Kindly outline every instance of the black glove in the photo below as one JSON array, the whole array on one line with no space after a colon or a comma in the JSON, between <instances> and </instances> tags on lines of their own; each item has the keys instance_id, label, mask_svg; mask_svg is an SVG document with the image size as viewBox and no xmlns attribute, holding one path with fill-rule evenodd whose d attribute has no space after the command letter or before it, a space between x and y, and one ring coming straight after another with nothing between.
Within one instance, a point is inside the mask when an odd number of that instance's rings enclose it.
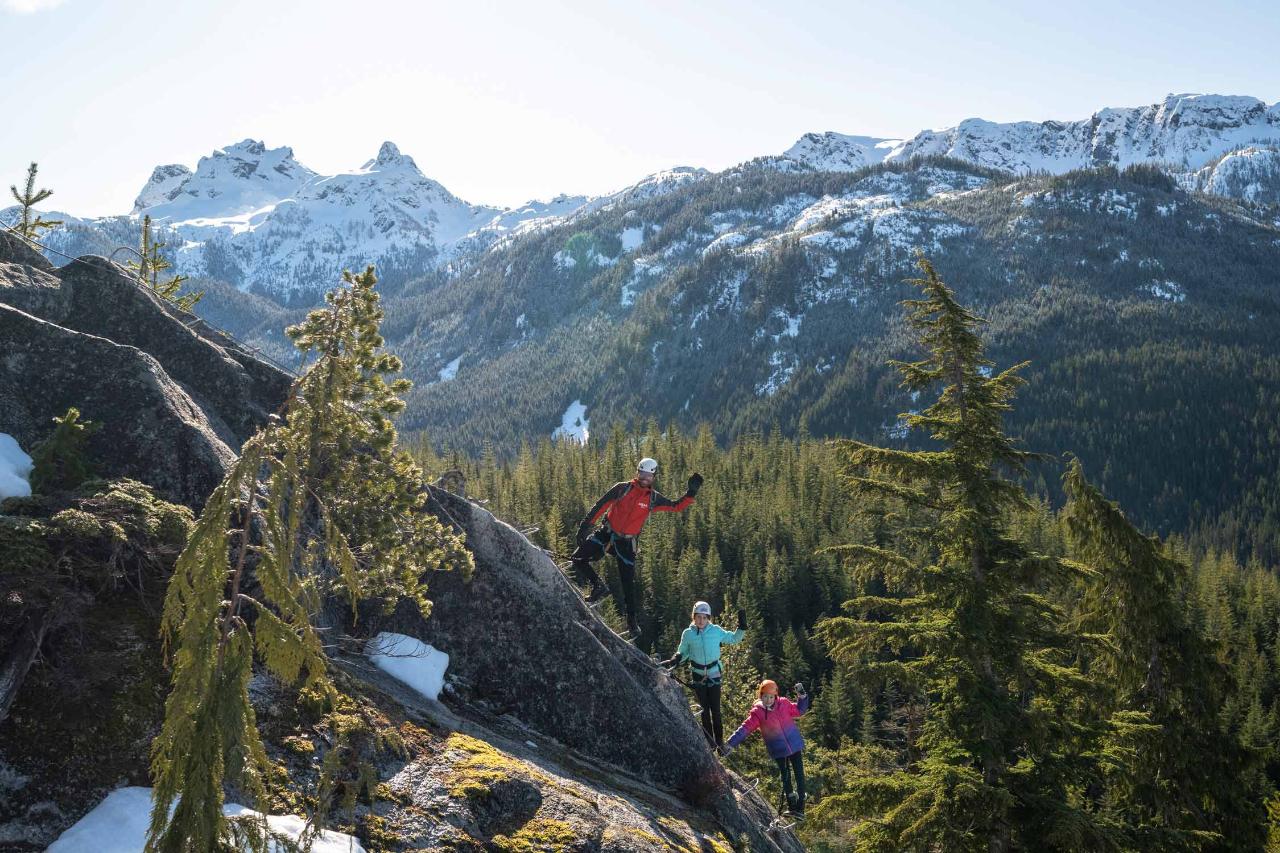
<instances>
[{"instance_id":1,"label":"black glove","mask_svg":"<svg viewBox=\"0 0 1280 853\"><path fill-rule=\"evenodd\" d=\"M689 478L687 486L687 495L691 497L695 496L701 487L704 479L700 474L696 473Z\"/></svg>"},{"instance_id":2,"label":"black glove","mask_svg":"<svg viewBox=\"0 0 1280 853\"><path fill-rule=\"evenodd\" d=\"M588 539L592 531L592 525L588 522L584 522L579 528L577 533L576 540L577 544L580 546Z\"/></svg>"},{"instance_id":3,"label":"black glove","mask_svg":"<svg viewBox=\"0 0 1280 853\"><path fill-rule=\"evenodd\" d=\"M682 655L677 654L668 660L659 661L659 665L666 669L669 673L677 667L682 660Z\"/></svg>"},{"instance_id":4,"label":"black glove","mask_svg":"<svg viewBox=\"0 0 1280 853\"><path fill-rule=\"evenodd\" d=\"M735 747L727 743L717 747L717 750L722 757L728 757Z\"/></svg>"},{"instance_id":5,"label":"black glove","mask_svg":"<svg viewBox=\"0 0 1280 853\"><path fill-rule=\"evenodd\" d=\"M746 615L744 610L739 609L737 612L737 628L744 631L747 625Z\"/></svg>"}]
</instances>

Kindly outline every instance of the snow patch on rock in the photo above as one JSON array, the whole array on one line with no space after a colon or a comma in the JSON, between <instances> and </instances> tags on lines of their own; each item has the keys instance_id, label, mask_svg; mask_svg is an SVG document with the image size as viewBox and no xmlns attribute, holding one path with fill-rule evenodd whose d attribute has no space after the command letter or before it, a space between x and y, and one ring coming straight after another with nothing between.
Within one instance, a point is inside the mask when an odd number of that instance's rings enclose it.
<instances>
[{"instance_id":1,"label":"snow patch on rock","mask_svg":"<svg viewBox=\"0 0 1280 853\"><path fill-rule=\"evenodd\" d=\"M444 684L444 678L449 662L449 655L415 638L396 633L382 632L366 643L365 652L371 663L430 700L437 701Z\"/></svg>"},{"instance_id":2,"label":"snow patch on rock","mask_svg":"<svg viewBox=\"0 0 1280 853\"><path fill-rule=\"evenodd\" d=\"M47 853L139 853L143 850L151 813L152 789L143 787L124 787L113 791L96 807L63 833L48 849ZM366 853L363 847L352 835L327 830L320 833L311 848L312 853ZM293 815L283 816L268 815L265 819L271 831L297 841L306 825L304 819ZM229 817L252 819L260 817L260 813L238 804L225 804L222 811ZM273 843L271 847L273 853L282 853L281 847Z\"/></svg>"},{"instance_id":3,"label":"snow patch on rock","mask_svg":"<svg viewBox=\"0 0 1280 853\"><path fill-rule=\"evenodd\" d=\"M30 496L31 492L28 478L32 469L32 458L21 449L16 439L5 433L0 433L0 500L10 497Z\"/></svg>"}]
</instances>

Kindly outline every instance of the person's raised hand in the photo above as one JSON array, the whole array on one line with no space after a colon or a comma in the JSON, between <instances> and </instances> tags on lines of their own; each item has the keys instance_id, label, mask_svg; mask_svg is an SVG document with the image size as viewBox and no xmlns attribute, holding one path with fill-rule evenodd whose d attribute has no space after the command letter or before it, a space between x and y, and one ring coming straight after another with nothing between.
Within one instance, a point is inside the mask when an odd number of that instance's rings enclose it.
<instances>
[{"instance_id":1,"label":"person's raised hand","mask_svg":"<svg viewBox=\"0 0 1280 853\"><path fill-rule=\"evenodd\" d=\"M704 481L704 478L699 473L695 473L688 479L687 490L687 495L691 497L696 496Z\"/></svg>"}]
</instances>

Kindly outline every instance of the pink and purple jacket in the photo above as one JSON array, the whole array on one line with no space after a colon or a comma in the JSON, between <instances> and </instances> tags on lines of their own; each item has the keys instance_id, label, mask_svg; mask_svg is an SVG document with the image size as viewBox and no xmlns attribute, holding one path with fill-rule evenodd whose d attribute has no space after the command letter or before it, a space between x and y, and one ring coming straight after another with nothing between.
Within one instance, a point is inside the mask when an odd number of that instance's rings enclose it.
<instances>
[{"instance_id":1,"label":"pink and purple jacket","mask_svg":"<svg viewBox=\"0 0 1280 853\"><path fill-rule=\"evenodd\" d=\"M766 710L762 702L757 700L746 719L728 740L729 747L737 747L755 730L760 729L770 758L784 758L803 750L804 742L795 720L809 709L811 694L805 694L795 704L789 698L778 696L772 709Z\"/></svg>"}]
</instances>

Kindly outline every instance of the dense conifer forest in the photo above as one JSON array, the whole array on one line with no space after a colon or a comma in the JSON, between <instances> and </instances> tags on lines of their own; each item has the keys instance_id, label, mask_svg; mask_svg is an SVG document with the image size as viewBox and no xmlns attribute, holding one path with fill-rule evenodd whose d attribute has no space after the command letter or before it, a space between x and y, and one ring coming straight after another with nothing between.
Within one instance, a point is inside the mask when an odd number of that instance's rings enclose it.
<instances>
[{"instance_id":1,"label":"dense conifer forest","mask_svg":"<svg viewBox=\"0 0 1280 853\"><path fill-rule=\"evenodd\" d=\"M1273 564L1222 548L1214 524L1162 540L1149 535L1101 491L1079 460L1030 455L1003 424L1016 419L1019 393L1049 394L1052 375L989 360L983 340L990 332L926 267L924 295L908 307L921 361L896 366L921 407L904 421L922 436L919 450L751 431L722 446L708 425L691 432L651 422L594 432L585 444L544 439L505 459L491 447L479 456L437 450L420 438L415 453L428 472L460 469L470 491L563 560L584 512L643 455L661 460L658 489L677 497L688 474L701 471L707 482L688 512L651 518L642 539L640 563L645 592L640 647L664 658L673 652L694 600L706 599L731 628L736 610L747 613L747 641L726 651L726 726L745 716L761 677L813 685L814 708L803 720L813 809L803 832L812 850L987 849L1261 849L1280 809L1276 665L1280 588ZM729 763L776 789L776 770L761 750L743 749ZM608 565L614 596L603 610L615 622L622 588Z\"/></svg>"}]
</instances>

